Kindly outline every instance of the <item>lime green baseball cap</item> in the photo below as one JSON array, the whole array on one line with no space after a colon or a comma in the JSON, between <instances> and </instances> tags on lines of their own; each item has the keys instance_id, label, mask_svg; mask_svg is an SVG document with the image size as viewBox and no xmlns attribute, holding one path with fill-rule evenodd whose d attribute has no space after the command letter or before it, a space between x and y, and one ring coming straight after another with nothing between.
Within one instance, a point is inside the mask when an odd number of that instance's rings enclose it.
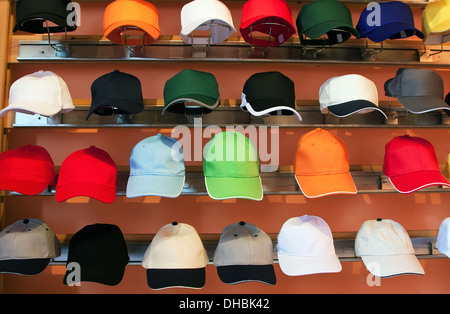
<instances>
[{"instance_id":1,"label":"lime green baseball cap","mask_svg":"<svg viewBox=\"0 0 450 314\"><path fill-rule=\"evenodd\" d=\"M353 34L356 38L360 38L359 32L354 28L351 13L345 4L337 0L316 0L303 6L298 15L296 22L301 44L322 45L332 45L341 43L350 38ZM320 36L327 34L327 39L318 39ZM305 36L311 39L305 39L304 36Z\"/></svg>"},{"instance_id":2,"label":"lime green baseball cap","mask_svg":"<svg viewBox=\"0 0 450 314\"><path fill-rule=\"evenodd\" d=\"M253 142L241 133L234 131L226 131L217 134L205 145L203 153L203 169L207 191L211 198L220 200L225 199L240 198L256 200L262 200L263 196L262 185L259 170L259 159L257 150Z\"/></svg>"}]
</instances>

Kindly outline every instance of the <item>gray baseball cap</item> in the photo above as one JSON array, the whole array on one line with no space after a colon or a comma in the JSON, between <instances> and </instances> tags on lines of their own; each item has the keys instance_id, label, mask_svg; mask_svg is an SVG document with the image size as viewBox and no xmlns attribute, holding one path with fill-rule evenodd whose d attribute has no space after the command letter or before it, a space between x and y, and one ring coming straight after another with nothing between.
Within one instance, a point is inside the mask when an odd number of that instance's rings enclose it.
<instances>
[{"instance_id":1,"label":"gray baseball cap","mask_svg":"<svg viewBox=\"0 0 450 314\"><path fill-rule=\"evenodd\" d=\"M450 106L444 101L444 84L440 75L433 70L412 68L399 68L395 77L390 79L385 82L384 87L386 96L394 97L398 98L399 102L409 111L416 114L424 113L437 110L450 110Z\"/></svg>"}]
</instances>

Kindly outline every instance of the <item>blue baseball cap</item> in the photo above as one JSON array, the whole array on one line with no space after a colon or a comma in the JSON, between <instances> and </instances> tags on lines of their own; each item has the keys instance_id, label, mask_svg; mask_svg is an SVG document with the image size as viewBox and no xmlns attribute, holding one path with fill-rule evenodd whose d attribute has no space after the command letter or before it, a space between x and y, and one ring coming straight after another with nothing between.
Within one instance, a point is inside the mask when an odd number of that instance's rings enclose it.
<instances>
[{"instance_id":1,"label":"blue baseball cap","mask_svg":"<svg viewBox=\"0 0 450 314\"><path fill-rule=\"evenodd\" d=\"M374 6L368 6L363 10L356 28L359 32L362 38L367 38L374 42L381 42L387 39L398 39L410 37L415 35L423 40L424 34L414 26L414 18L410 7L405 3L398 1L371 4ZM375 18L378 11L379 13L379 19ZM379 11L377 10L376 6L379 6Z\"/></svg>"},{"instance_id":2,"label":"blue baseball cap","mask_svg":"<svg viewBox=\"0 0 450 314\"><path fill-rule=\"evenodd\" d=\"M172 138L158 134L158 135L146 138L135 145L131 152L130 161L130 173L127 185L126 196L132 198L143 196L157 196L174 198L180 195L184 185L185 177L185 168L182 147L178 141Z\"/></svg>"}]
</instances>

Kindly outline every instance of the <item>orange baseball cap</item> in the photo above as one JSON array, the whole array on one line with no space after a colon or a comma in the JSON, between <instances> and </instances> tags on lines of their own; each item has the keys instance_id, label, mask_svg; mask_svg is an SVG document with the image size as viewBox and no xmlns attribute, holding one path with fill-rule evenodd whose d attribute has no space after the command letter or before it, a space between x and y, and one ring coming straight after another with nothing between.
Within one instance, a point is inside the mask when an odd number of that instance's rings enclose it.
<instances>
[{"instance_id":1,"label":"orange baseball cap","mask_svg":"<svg viewBox=\"0 0 450 314\"><path fill-rule=\"evenodd\" d=\"M157 9L153 4L142 0L115 0L106 7L103 20L104 36L114 43L120 44L124 44L123 33L123 27L127 26L136 27L145 32L145 39L144 44L150 43L157 39L160 35L159 22L158 18L159 16ZM127 45L143 45L142 37L138 39L134 38L127 39Z\"/></svg>"},{"instance_id":2,"label":"orange baseball cap","mask_svg":"<svg viewBox=\"0 0 450 314\"><path fill-rule=\"evenodd\" d=\"M298 184L304 195L309 198L314 198L332 194L356 194L357 190L349 170L349 165L346 145L340 138L328 131L318 128L303 135L298 141L294 165L294 173Z\"/></svg>"}]
</instances>

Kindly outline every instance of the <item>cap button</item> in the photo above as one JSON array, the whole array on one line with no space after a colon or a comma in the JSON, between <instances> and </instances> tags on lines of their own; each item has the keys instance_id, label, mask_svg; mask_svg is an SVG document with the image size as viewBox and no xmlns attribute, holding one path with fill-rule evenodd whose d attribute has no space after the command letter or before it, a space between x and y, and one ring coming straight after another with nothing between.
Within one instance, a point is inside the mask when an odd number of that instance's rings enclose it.
<instances>
[{"instance_id":1,"label":"cap button","mask_svg":"<svg viewBox=\"0 0 450 314\"><path fill-rule=\"evenodd\" d=\"M382 221L382 218L377 218L377 221Z\"/></svg>"},{"instance_id":2,"label":"cap button","mask_svg":"<svg viewBox=\"0 0 450 314\"><path fill-rule=\"evenodd\" d=\"M171 223L173 224L172 225L176 226L176 225L179 223L175 221Z\"/></svg>"},{"instance_id":3,"label":"cap button","mask_svg":"<svg viewBox=\"0 0 450 314\"><path fill-rule=\"evenodd\" d=\"M28 219L23 219L23 223L26 224L27 224L31 221Z\"/></svg>"},{"instance_id":4,"label":"cap button","mask_svg":"<svg viewBox=\"0 0 450 314\"><path fill-rule=\"evenodd\" d=\"M244 223L246 222L242 221L238 223L240 224L239 225L243 226L246 224Z\"/></svg>"}]
</instances>

